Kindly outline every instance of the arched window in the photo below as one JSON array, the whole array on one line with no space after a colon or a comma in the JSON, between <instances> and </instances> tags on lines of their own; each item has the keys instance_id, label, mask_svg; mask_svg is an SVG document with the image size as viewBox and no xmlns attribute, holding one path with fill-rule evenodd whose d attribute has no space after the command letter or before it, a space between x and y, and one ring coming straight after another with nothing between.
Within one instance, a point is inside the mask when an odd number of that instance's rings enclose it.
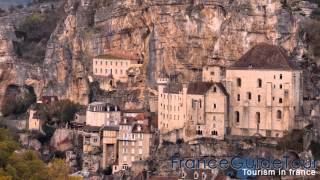
<instances>
[{"instance_id":1,"label":"arched window","mask_svg":"<svg viewBox=\"0 0 320 180\"><path fill-rule=\"evenodd\" d=\"M282 111L281 110L277 110L277 119L282 119Z\"/></svg>"},{"instance_id":2,"label":"arched window","mask_svg":"<svg viewBox=\"0 0 320 180\"><path fill-rule=\"evenodd\" d=\"M241 78L237 78L237 86L240 87L241 87Z\"/></svg>"},{"instance_id":3,"label":"arched window","mask_svg":"<svg viewBox=\"0 0 320 180\"><path fill-rule=\"evenodd\" d=\"M237 97L237 101L240 101L240 94L238 94Z\"/></svg>"},{"instance_id":4,"label":"arched window","mask_svg":"<svg viewBox=\"0 0 320 180\"><path fill-rule=\"evenodd\" d=\"M261 100L261 95L258 95L258 102L262 101Z\"/></svg>"},{"instance_id":5,"label":"arched window","mask_svg":"<svg viewBox=\"0 0 320 180\"><path fill-rule=\"evenodd\" d=\"M247 92L247 97L250 101L251 99L251 92Z\"/></svg>"},{"instance_id":6,"label":"arched window","mask_svg":"<svg viewBox=\"0 0 320 180\"><path fill-rule=\"evenodd\" d=\"M213 92L217 92L217 88L215 86L213 89Z\"/></svg>"},{"instance_id":7,"label":"arched window","mask_svg":"<svg viewBox=\"0 0 320 180\"><path fill-rule=\"evenodd\" d=\"M262 80L260 79L258 79L258 88L261 88L262 86Z\"/></svg>"},{"instance_id":8,"label":"arched window","mask_svg":"<svg viewBox=\"0 0 320 180\"><path fill-rule=\"evenodd\" d=\"M240 115L239 111L236 111L235 114L235 119L236 123L239 123L240 121Z\"/></svg>"},{"instance_id":9,"label":"arched window","mask_svg":"<svg viewBox=\"0 0 320 180\"><path fill-rule=\"evenodd\" d=\"M282 103L283 102L281 97L280 99L279 97L279 103Z\"/></svg>"},{"instance_id":10,"label":"arched window","mask_svg":"<svg viewBox=\"0 0 320 180\"><path fill-rule=\"evenodd\" d=\"M260 124L260 120L261 116L260 117L260 112L256 112L256 118L257 124Z\"/></svg>"}]
</instances>

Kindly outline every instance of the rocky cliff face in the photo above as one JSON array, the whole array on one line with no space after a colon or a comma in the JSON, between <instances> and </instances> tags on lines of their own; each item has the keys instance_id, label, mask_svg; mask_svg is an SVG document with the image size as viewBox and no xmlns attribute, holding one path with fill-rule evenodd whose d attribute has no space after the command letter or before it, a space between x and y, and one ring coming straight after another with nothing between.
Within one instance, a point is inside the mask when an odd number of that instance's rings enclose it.
<instances>
[{"instance_id":1,"label":"rocky cliff face","mask_svg":"<svg viewBox=\"0 0 320 180\"><path fill-rule=\"evenodd\" d=\"M261 41L281 45L288 50L294 59L301 60L306 54L307 45L300 30L304 22L308 20L310 11L317 6L304 1L292 0L287 2L278 0L67 0L65 4L66 18L57 26L48 43L45 59L41 68L43 75L39 73L37 77L41 79L43 93L53 92L61 98L68 98L84 104L88 103L89 89L88 77L91 73L91 58L110 48L119 48L135 52L141 55L144 61L143 82L153 86L159 71L163 66L169 73L176 71L183 80L192 80L197 74L196 69L209 62L219 63L225 65L237 59L249 49ZM14 58L12 41L15 37L9 27L1 28L0 49L1 62L8 62L10 58ZM13 78L12 84L20 78Z\"/></svg>"}]
</instances>

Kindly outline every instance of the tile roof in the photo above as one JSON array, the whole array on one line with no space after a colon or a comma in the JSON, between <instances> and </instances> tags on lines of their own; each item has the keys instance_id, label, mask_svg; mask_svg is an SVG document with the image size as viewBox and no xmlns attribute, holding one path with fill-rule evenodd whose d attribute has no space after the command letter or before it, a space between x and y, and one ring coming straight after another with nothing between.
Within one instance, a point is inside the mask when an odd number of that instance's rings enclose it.
<instances>
[{"instance_id":1,"label":"tile roof","mask_svg":"<svg viewBox=\"0 0 320 180\"><path fill-rule=\"evenodd\" d=\"M104 126L102 129L102 130L109 131L119 131L119 126Z\"/></svg>"},{"instance_id":2,"label":"tile roof","mask_svg":"<svg viewBox=\"0 0 320 180\"><path fill-rule=\"evenodd\" d=\"M222 83L218 82L192 82L188 84L188 87L187 94L202 95L203 95L214 86L218 87L227 97L228 95L227 91Z\"/></svg>"},{"instance_id":3,"label":"tile roof","mask_svg":"<svg viewBox=\"0 0 320 180\"><path fill-rule=\"evenodd\" d=\"M104 59L121 60L140 60L139 55L136 53L135 53L121 49L108 49L105 54L102 54L95 57L96 58L100 59Z\"/></svg>"},{"instance_id":4,"label":"tile roof","mask_svg":"<svg viewBox=\"0 0 320 180\"><path fill-rule=\"evenodd\" d=\"M184 86L180 83L169 83L164 89L164 93L172 93L177 94L182 91L183 87Z\"/></svg>"},{"instance_id":5,"label":"tile roof","mask_svg":"<svg viewBox=\"0 0 320 180\"><path fill-rule=\"evenodd\" d=\"M297 69L296 65L291 61L289 59L288 54L286 50L280 46L272 45L265 43L261 43L255 46L247 52L237 61L228 69L277 69L290 70Z\"/></svg>"}]
</instances>

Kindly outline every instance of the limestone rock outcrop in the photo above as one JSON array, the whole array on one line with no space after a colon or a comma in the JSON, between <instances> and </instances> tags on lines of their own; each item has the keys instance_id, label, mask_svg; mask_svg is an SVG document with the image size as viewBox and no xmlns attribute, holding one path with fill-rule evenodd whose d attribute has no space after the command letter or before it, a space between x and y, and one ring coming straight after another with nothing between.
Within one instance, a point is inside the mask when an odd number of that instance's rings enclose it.
<instances>
[{"instance_id":1,"label":"limestone rock outcrop","mask_svg":"<svg viewBox=\"0 0 320 180\"><path fill-rule=\"evenodd\" d=\"M43 73L37 75L43 84L41 92L45 93L52 92L60 98L67 98L85 104L89 102L90 88L88 76L92 74L91 60L94 56L104 53L105 49L116 48L138 52L144 60L144 65L142 70L143 78L141 83L145 83L149 86L154 86L161 67L165 67L169 73L177 73L185 80L192 80L197 76L198 70L201 66L208 63L222 63L226 65L236 60L249 49L260 42L264 42L281 45L288 50L293 59L300 61L306 54L307 45L300 30L303 23L309 19L310 12L317 6L308 2L293 0L287 1L265 0L112 0L108 1L102 0L66 0L64 7L67 16L56 28L48 41L45 59L41 69ZM1 60L12 55L12 42L1 35L0 52ZM7 26L6 30L0 29L0 34L9 31ZM2 81L0 86L8 84ZM15 81L20 78L10 77ZM7 33L7 37L13 36Z\"/></svg>"}]
</instances>

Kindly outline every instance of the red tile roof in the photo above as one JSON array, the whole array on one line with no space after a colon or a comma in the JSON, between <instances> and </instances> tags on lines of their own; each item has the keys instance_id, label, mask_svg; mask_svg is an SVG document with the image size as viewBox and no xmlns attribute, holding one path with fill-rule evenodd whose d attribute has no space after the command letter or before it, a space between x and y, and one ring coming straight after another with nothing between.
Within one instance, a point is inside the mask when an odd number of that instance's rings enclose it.
<instances>
[{"instance_id":1,"label":"red tile roof","mask_svg":"<svg viewBox=\"0 0 320 180\"><path fill-rule=\"evenodd\" d=\"M110 59L127 60L140 60L139 54L137 53L132 52L121 49L107 49L104 54L99 55L95 58Z\"/></svg>"}]
</instances>

